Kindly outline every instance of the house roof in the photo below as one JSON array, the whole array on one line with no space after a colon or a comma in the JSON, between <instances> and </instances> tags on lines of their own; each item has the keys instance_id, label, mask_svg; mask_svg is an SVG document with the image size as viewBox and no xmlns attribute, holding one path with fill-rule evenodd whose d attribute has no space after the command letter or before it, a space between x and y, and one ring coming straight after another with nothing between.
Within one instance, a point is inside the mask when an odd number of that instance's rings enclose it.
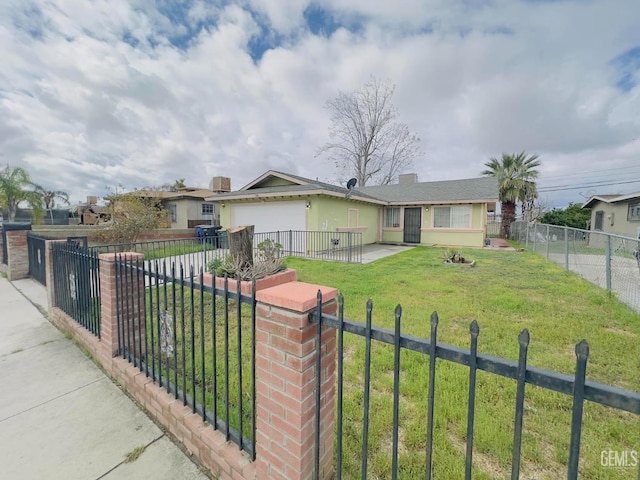
<instances>
[{"instance_id":1,"label":"house roof","mask_svg":"<svg viewBox=\"0 0 640 480\"><path fill-rule=\"evenodd\" d=\"M211 201L234 200L273 197L284 197L298 195L318 195L320 194L337 197L345 197L350 191L343 187L286 173L270 170L237 191L231 192L220 193L207 199ZM368 194L355 190L348 196L353 200L358 200L372 203L385 204L386 202ZM282 184L270 186L261 186L268 185L269 180L278 179Z\"/></svg>"},{"instance_id":2,"label":"house roof","mask_svg":"<svg viewBox=\"0 0 640 480\"><path fill-rule=\"evenodd\" d=\"M144 190L137 190L129 193L126 195L130 195L144 197L155 197L164 200L196 199L204 200L213 194L213 191L206 189L184 189L177 191L166 191Z\"/></svg>"},{"instance_id":3,"label":"house roof","mask_svg":"<svg viewBox=\"0 0 640 480\"><path fill-rule=\"evenodd\" d=\"M484 202L498 202L498 181L494 176L468 179L400 184L377 186L369 186L357 188L356 191L365 193L393 204L422 203L438 203L445 202L449 203Z\"/></svg>"},{"instance_id":4,"label":"house roof","mask_svg":"<svg viewBox=\"0 0 640 480\"><path fill-rule=\"evenodd\" d=\"M591 196L582 206L582 208L591 208L598 201L606 203L616 203L635 199L640 197L640 192L633 192L635 193L623 194L618 194L596 195Z\"/></svg>"},{"instance_id":5,"label":"house roof","mask_svg":"<svg viewBox=\"0 0 640 480\"><path fill-rule=\"evenodd\" d=\"M286 173L270 170L237 191L217 194L207 198L211 201L233 200L262 198L285 197L295 195L304 195L321 194L338 197L346 197L348 193L350 199L383 205L406 204L491 202L498 202L498 186L497 179L493 177L487 177L459 180L390 185L354 188L349 195L349 190L343 187ZM274 181L278 184L273 185Z\"/></svg>"}]
</instances>

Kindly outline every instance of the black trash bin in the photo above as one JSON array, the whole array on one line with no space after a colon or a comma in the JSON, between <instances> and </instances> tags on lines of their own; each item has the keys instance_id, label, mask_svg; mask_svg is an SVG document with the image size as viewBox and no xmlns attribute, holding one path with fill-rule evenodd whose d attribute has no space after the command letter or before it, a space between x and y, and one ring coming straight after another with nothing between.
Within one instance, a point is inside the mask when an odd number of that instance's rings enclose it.
<instances>
[{"instance_id":1,"label":"black trash bin","mask_svg":"<svg viewBox=\"0 0 640 480\"><path fill-rule=\"evenodd\" d=\"M220 241L218 233L222 226L212 225L201 226L205 240L211 243L212 247L216 248L220 248Z\"/></svg>"}]
</instances>

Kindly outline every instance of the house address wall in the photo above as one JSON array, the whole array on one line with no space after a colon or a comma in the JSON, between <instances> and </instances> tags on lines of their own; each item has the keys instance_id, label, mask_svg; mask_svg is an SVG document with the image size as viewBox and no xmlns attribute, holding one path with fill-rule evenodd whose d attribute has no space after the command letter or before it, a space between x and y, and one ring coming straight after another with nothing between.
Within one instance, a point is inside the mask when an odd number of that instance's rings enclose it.
<instances>
[{"instance_id":1,"label":"house address wall","mask_svg":"<svg viewBox=\"0 0 640 480\"><path fill-rule=\"evenodd\" d=\"M310 206L307 210L307 231L336 231L349 228L349 209L351 209L352 223L357 215L357 227L366 227L352 230L362 232L364 244L374 243L378 240L378 223L379 207L375 205L370 205L338 198L314 196L307 198L298 196L296 200L309 200ZM230 220L231 202L225 203L225 206L220 208L220 221L223 228L228 228L231 223ZM265 203L270 203L274 201L282 201L282 199L265 199ZM256 202L233 202L238 205L254 203Z\"/></svg>"},{"instance_id":2,"label":"house address wall","mask_svg":"<svg viewBox=\"0 0 640 480\"><path fill-rule=\"evenodd\" d=\"M484 204L472 204L471 229L436 229L432 228L433 222L432 217L434 208L440 205L430 205L428 211L423 207L421 240L420 243L426 245L458 246L461 247L480 247L484 246L486 219L486 210ZM390 243L402 243L404 239L403 227L382 229L382 241Z\"/></svg>"},{"instance_id":3,"label":"house address wall","mask_svg":"<svg viewBox=\"0 0 640 480\"><path fill-rule=\"evenodd\" d=\"M378 241L378 206L350 201L344 199L328 197L314 197L310 200L311 205L308 211L308 220L309 230L320 231L335 231L350 227L365 227L365 229L353 230L362 232L363 244L370 244ZM349 209L352 209L351 218L352 224L349 226ZM357 217L357 225L354 225L354 218Z\"/></svg>"}]
</instances>

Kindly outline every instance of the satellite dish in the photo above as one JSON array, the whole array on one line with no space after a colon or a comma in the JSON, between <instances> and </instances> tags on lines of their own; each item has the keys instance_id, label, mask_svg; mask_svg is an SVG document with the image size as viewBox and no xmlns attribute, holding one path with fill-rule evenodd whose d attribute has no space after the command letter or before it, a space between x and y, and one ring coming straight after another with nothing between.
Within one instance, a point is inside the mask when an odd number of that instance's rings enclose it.
<instances>
[{"instance_id":1,"label":"satellite dish","mask_svg":"<svg viewBox=\"0 0 640 480\"><path fill-rule=\"evenodd\" d=\"M348 190L348 192L346 194L346 198L349 198L353 190L353 189L357 183L357 179L356 178L353 178L349 179L346 185L346 187Z\"/></svg>"},{"instance_id":2,"label":"satellite dish","mask_svg":"<svg viewBox=\"0 0 640 480\"><path fill-rule=\"evenodd\" d=\"M581 192L578 193L583 197L583 198L588 199L595 195L598 192L594 189L590 189L584 194Z\"/></svg>"}]
</instances>

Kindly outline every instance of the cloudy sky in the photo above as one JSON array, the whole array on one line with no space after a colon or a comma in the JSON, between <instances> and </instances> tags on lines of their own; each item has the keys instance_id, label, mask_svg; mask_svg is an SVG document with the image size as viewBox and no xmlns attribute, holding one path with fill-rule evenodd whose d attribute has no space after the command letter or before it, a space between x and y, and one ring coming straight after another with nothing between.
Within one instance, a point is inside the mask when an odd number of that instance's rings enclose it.
<instances>
[{"instance_id":1,"label":"cloudy sky","mask_svg":"<svg viewBox=\"0 0 640 480\"><path fill-rule=\"evenodd\" d=\"M403 122L422 139L422 155L412 168L422 181L477 177L489 157L525 150L541 156L539 189L544 200L557 207L591 194L640 191L640 2L636 0L493 0L248 0L239 2L196 0L0 0L0 163L27 167L35 181L51 189L65 189L75 201L90 195L103 195L120 185L127 189L173 182L184 177L188 185L206 187L212 175L230 176L234 190L271 168L326 181L336 178L335 166L315 153L328 139L329 114L324 104L340 91L351 92L373 76L396 83L394 101Z\"/></svg>"}]
</instances>

